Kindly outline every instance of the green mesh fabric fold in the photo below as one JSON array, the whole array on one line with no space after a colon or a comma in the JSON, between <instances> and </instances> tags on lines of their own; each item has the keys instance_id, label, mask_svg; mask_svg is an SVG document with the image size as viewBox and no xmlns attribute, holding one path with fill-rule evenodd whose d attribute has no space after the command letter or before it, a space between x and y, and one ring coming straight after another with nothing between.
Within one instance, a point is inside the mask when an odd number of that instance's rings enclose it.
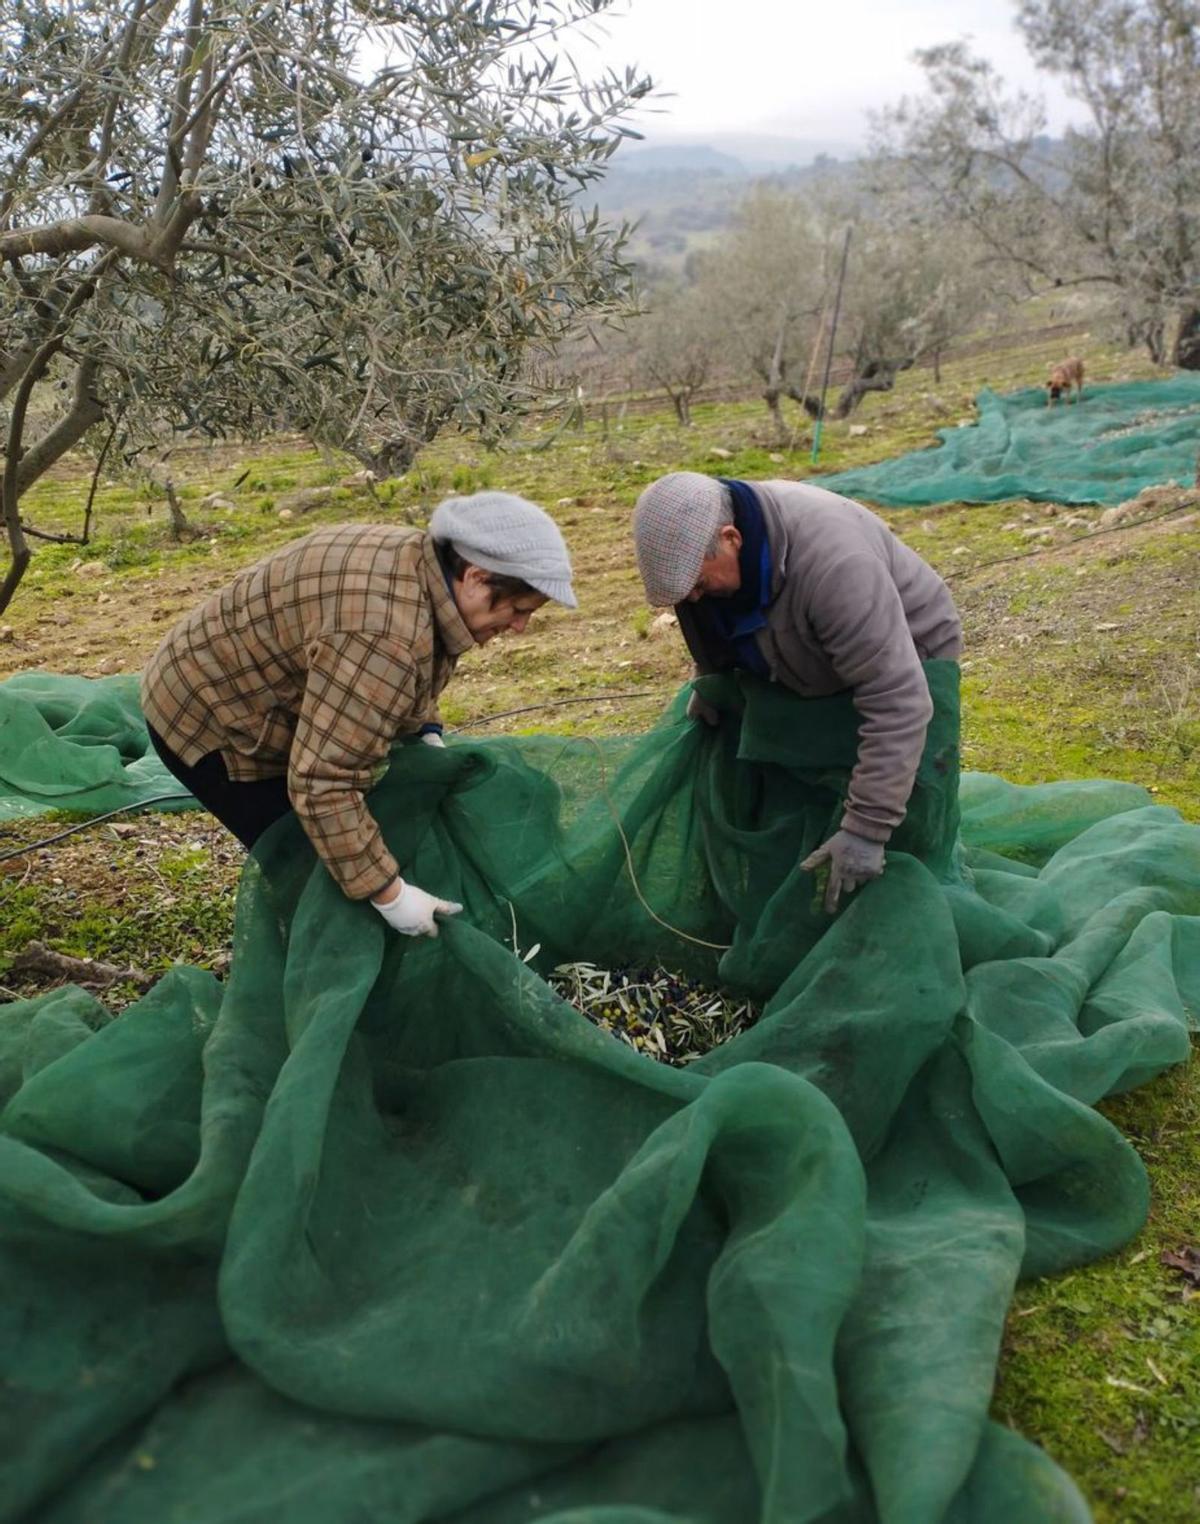
<instances>
[{"instance_id":1,"label":"green mesh fabric fold","mask_svg":"<svg viewBox=\"0 0 1200 1524\"><path fill-rule=\"evenodd\" d=\"M974 424L938 430L942 444L873 465L814 478L818 486L887 507L923 506L949 502L985 503L1018 498L1074 504L1120 504L1152 485L1193 483L1197 472L1197 431L1200 424L1200 374L1182 371L1170 379L1085 386L1082 402L1047 405L1045 389L1029 388L1002 396L985 389L977 397L978 418Z\"/></svg>"},{"instance_id":2,"label":"green mesh fabric fold","mask_svg":"<svg viewBox=\"0 0 1200 1524\"><path fill-rule=\"evenodd\" d=\"M34 816L53 810L72 810L100 814L166 794L185 792L151 748L139 704L137 674L124 674L95 680L37 672L21 674L0 683L0 820ZM160 806L165 809L195 808L195 801L183 800Z\"/></svg>"},{"instance_id":3,"label":"green mesh fabric fold","mask_svg":"<svg viewBox=\"0 0 1200 1524\"><path fill-rule=\"evenodd\" d=\"M754 683L718 685L720 729L686 722L683 693L650 733L602 741L542 736L398 749L370 805L413 881L466 904L435 940L406 941L337 890L291 818L265 836L243 875L229 982L181 966L115 1021L74 988L0 1007L1 1519L53 1524L343 1524L527 1524L1000 1524L1087 1519L1077 1488L1039 1449L987 1419L1004 1316L1017 1277L1051 1273L1113 1251L1138 1231L1148 1204L1143 1164L1093 1103L1185 1059L1200 997L1200 829L1128 788L1061 784L1037 791L957 774L956 671L929 670L937 706L904 850L832 920L813 909L813 880L795 866L837 810L855 721L845 698L812 705ZM683 1070L655 1064L596 1028L554 995L542 976L564 957L620 968L652 961L751 990L766 1002L759 1024Z\"/></svg>"}]
</instances>

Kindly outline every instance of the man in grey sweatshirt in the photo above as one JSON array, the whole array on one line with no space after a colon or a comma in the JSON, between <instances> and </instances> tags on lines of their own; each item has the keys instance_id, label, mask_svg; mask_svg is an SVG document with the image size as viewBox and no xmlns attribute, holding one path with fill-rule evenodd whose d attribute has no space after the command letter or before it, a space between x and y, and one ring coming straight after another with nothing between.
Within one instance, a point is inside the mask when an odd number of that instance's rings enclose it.
<instances>
[{"instance_id":1,"label":"man in grey sweatshirt","mask_svg":"<svg viewBox=\"0 0 1200 1524\"><path fill-rule=\"evenodd\" d=\"M634 512L634 535L638 565L651 605L674 605L698 674L734 669L750 670L809 698L850 690L860 720L858 752L839 829L801 865L810 871L829 864L826 910L835 909L841 893L883 873L885 844L906 813L933 708L921 662L960 657L962 625L950 593L940 576L864 506L815 486L784 480L748 483L681 471L658 479L642 493ZM694 692L688 706L689 716L715 725L719 716Z\"/></svg>"}]
</instances>

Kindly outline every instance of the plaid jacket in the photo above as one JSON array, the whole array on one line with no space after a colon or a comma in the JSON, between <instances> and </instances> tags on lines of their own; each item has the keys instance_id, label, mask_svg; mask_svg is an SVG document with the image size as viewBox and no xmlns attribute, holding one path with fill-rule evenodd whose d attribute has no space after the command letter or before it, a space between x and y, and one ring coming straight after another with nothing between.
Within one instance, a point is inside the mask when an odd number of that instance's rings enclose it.
<instances>
[{"instance_id":1,"label":"plaid jacket","mask_svg":"<svg viewBox=\"0 0 1200 1524\"><path fill-rule=\"evenodd\" d=\"M286 774L290 799L315 848L347 896L364 899L386 886L399 870L363 800L394 739L438 718L436 702L462 652L474 643L448 588L430 538L420 530L353 524L318 530L251 566L173 627L142 675L141 700L146 719L186 764L218 750L232 780L245 781Z\"/></svg>"}]
</instances>

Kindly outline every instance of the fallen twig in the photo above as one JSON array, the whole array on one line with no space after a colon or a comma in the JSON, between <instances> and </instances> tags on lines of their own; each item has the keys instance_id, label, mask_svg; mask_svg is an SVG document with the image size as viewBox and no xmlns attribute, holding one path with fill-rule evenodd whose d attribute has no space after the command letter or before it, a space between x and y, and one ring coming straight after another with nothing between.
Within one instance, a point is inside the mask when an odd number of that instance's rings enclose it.
<instances>
[{"instance_id":1,"label":"fallen twig","mask_svg":"<svg viewBox=\"0 0 1200 1524\"><path fill-rule=\"evenodd\" d=\"M117 983L130 983L140 991L146 990L155 982L154 977L134 968L124 968L99 960L78 958L54 951L38 940L31 940L11 964L10 974L24 976L40 976L67 980L87 988L106 988Z\"/></svg>"}]
</instances>

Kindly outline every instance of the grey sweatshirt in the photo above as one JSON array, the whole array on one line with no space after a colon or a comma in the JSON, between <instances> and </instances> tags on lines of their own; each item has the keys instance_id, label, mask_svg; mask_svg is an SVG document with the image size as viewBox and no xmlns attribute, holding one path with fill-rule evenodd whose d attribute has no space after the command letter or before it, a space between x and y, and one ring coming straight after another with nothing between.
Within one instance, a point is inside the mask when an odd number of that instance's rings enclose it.
<instances>
[{"instance_id":1,"label":"grey sweatshirt","mask_svg":"<svg viewBox=\"0 0 1200 1524\"><path fill-rule=\"evenodd\" d=\"M816 486L787 481L752 482L763 509L772 563L771 597L766 626L756 637L772 678L808 698L850 689L861 720L857 761L851 775L842 827L875 841L886 841L905 815L933 707L920 663L930 659L959 659L962 647L961 623L947 585L925 561L893 535L882 520L861 505ZM715 670L697 629L692 604L677 604L680 625L700 672Z\"/></svg>"}]
</instances>

